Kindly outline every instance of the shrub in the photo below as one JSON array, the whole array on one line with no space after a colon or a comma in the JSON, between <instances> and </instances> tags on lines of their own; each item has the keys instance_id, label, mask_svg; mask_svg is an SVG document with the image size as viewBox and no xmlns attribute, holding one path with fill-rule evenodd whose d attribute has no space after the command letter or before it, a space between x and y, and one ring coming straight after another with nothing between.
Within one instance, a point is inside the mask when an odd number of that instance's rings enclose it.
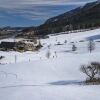
<instances>
[{"instance_id":1,"label":"shrub","mask_svg":"<svg viewBox=\"0 0 100 100\"><path fill-rule=\"evenodd\" d=\"M72 51L76 51L77 49L76 45L74 43L72 46Z\"/></svg>"},{"instance_id":2,"label":"shrub","mask_svg":"<svg viewBox=\"0 0 100 100\"><path fill-rule=\"evenodd\" d=\"M88 76L86 80L86 82L100 82L100 63L96 62L91 62L90 64L86 65L82 65L80 69L80 70Z\"/></svg>"}]
</instances>

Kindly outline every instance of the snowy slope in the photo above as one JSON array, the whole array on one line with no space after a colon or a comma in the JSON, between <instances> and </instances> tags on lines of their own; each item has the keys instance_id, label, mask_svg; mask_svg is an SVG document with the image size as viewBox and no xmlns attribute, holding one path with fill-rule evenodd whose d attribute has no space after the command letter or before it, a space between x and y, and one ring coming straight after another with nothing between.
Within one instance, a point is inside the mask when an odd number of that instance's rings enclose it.
<instances>
[{"instance_id":1,"label":"snowy slope","mask_svg":"<svg viewBox=\"0 0 100 100\"><path fill-rule=\"evenodd\" d=\"M86 41L87 39L88 38L92 36L99 35L100 33L99 34L100 29L96 29L96 30L89 31L76 33L57 35L58 36L50 36L50 38L46 39L42 39L41 42L43 44L43 48L42 48L37 52L27 52L23 53L13 52L0 52L0 56L1 55L6 57L0 61L1 62L0 69L0 96L1 100L100 100L100 94L99 89L100 91L100 86L90 86L80 85L81 82L85 80L86 76L82 73L80 71L80 66L83 64L87 64L92 61L99 61L100 57L100 44L99 42L95 42L96 46L96 49L90 54L87 49L88 41ZM78 48L77 51L73 52L71 51L72 43L70 42L74 42ZM48 51L52 54L51 55L49 59L46 57L46 55ZM84 42L80 42L80 40L84 40ZM65 40L67 40L67 43L64 43ZM57 45L59 41L60 45ZM15 62L15 56L17 57Z\"/></svg>"}]
</instances>

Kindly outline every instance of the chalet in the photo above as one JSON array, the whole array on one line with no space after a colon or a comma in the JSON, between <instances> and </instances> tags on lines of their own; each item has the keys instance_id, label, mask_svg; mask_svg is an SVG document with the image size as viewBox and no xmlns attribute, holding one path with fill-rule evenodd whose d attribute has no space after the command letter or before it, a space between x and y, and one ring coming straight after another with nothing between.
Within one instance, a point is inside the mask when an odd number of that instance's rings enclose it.
<instances>
[{"instance_id":1,"label":"chalet","mask_svg":"<svg viewBox=\"0 0 100 100\"><path fill-rule=\"evenodd\" d=\"M25 46L26 51L34 51L36 47L33 45L35 44L27 43Z\"/></svg>"},{"instance_id":2,"label":"chalet","mask_svg":"<svg viewBox=\"0 0 100 100\"><path fill-rule=\"evenodd\" d=\"M22 52L20 51L25 51L25 45L27 45L23 42L17 42L16 45L16 50Z\"/></svg>"},{"instance_id":3,"label":"chalet","mask_svg":"<svg viewBox=\"0 0 100 100\"><path fill-rule=\"evenodd\" d=\"M10 50L14 50L15 46L16 46L16 42L1 42L0 46L0 50L4 50L5 51Z\"/></svg>"}]
</instances>

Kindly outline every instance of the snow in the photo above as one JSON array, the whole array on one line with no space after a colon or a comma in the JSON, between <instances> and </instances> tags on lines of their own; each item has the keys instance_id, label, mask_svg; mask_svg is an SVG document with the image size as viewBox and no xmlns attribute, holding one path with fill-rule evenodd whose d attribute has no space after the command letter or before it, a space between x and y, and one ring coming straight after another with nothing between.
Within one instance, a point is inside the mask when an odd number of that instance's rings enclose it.
<instances>
[{"instance_id":1,"label":"snow","mask_svg":"<svg viewBox=\"0 0 100 100\"><path fill-rule=\"evenodd\" d=\"M58 20L57 18L52 21L53 22L54 22Z\"/></svg>"},{"instance_id":2,"label":"snow","mask_svg":"<svg viewBox=\"0 0 100 100\"><path fill-rule=\"evenodd\" d=\"M6 56L0 62L1 63L0 68L0 96L1 100L28 100L26 99L33 100L100 100L100 94L99 89L100 91L100 86L98 85L86 85L82 84L86 77L81 71L80 73L80 67L81 65L90 63L92 61L99 61L100 57L100 46L99 48L100 43L96 41L96 40L95 36L100 35L100 29L96 29L94 30L90 30L90 31L67 34L63 34L54 36L49 35L50 38L45 39L41 39L41 44L42 42L43 46L39 51L35 52L27 52L21 53L12 51L6 52L0 51L0 56ZM94 51L90 54L87 48L88 42L87 40L92 37L95 40L96 47ZM71 50L73 42L74 42L77 47L78 47L76 52L71 51ZM46 57L46 53L49 51L51 55L49 59ZM7 40L6 38L6 41L13 41L13 39L12 39ZM81 43L80 40L85 40ZM63 43L66 41L67 39L67 43ZM60 45L57 45L59 41Z\"/></svg>"},{"instance_id":3,"label":"snow","mask_svg":"<svg viewBox=\"0 0 100 100\"><path fill-rule=\"evenodd\" d=\"M28 87L24 87L8 88L4 88L0 89L0 92L2 92L2 94L0 94L0 96L2 99L3 100L14 100L12 99L17 100L67 100L65 99L70 100L99 100L100 94L98 91L99 91L99 87L98 89L99 86L91 86L93 87L89 86L84 87L80 86L59 86L61 87L57 86L50 86L42 87L44 86L38 87L40 86L35 86L31 87L32 86ZM6 97L5 95L6 93Z\"/></svg>"}]
</instances>

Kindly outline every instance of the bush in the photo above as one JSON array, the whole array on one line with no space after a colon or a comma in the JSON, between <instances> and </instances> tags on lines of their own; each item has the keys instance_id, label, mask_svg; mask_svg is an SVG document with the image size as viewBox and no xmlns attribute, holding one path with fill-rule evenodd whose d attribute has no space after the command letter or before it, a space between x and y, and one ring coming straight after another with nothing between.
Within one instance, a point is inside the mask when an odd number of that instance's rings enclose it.
<instances>
[{"instance_id":1,"label":"bush","mask_svg":"<svg viewBox=\"0 0 100 100\"><path fill-rule=\"evenodd\" d=\"M0 56L0 60L4 58L4 56Z\"/></svg>"},{"instance_id":2,"label":"bush","mask_svg":"<svg viewBox=\"0 0 100 100\"><path fill-rule=\"evenodd\" d=\"M72 46L72 51L76 51L77 49L77 48L74 43Z\"/></svg>"},{"instance_id":3,"label":"bush","mask_svg":"<svg viewBox=\"0 0 100 100\"><path fill-rule=\"evenodd\" d=\"M96 62L91 62L90 64L86 65L82 65L80 69L80 70L88 76L86 80L86 82L99 82L100 84L100 63Z\"/></svg>"}]
</instances>

